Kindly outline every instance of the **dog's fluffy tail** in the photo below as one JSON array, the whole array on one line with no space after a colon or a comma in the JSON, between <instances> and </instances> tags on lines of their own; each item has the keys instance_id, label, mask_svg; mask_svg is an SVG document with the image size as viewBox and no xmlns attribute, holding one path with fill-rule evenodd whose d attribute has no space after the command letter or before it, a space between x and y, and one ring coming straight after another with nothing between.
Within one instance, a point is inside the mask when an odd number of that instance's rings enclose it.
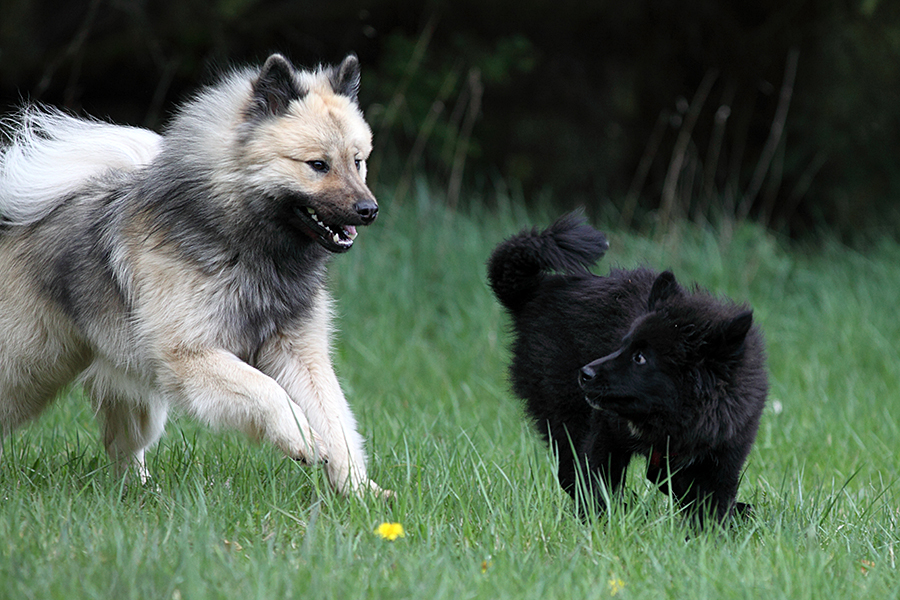
<instances>
[{"instance_id":1,"label":"dog's fluffy tail","mask_svg":"<svg viewBox=\"0 0 900 600\"><path fill-rule=\"evenodd\" d=\"M547 272L557 272L569 274L584 273L603 256L608 248L606 236L587 224L582 213L578 211L563 216L545 230L525 230L502 243L496 248L488 262L488 275L490 286L501 303L514 312L530 298Z\"/></svg>"},{"instance_id":2,"label":"dog's fluffy tail","mask_svg":"<svg viewBox=\"0 0 900 600\"><path fill-rule=\"evenodd\" d=\"M134 170L149 163L159 151L161 137L152 131L73 117L55 109L29 104L16 115L0 123L3 136L8 139L8 145L0 148L0 223L15 224L27 224L40 220L68 197L82 189L87 181L110 170Z\"/></svg>"}]
</instances>

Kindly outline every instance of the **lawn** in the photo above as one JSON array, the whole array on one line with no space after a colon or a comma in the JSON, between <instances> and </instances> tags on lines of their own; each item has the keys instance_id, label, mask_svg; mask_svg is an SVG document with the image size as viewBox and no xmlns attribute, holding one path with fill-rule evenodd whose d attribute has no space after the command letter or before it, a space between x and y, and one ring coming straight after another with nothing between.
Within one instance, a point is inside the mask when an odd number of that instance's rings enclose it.
<instances>
[{"instance_id":1,"label":"lawn","mask_svg":"<svg viewBox=\"0 0 900 600\"><path fill-rule=\"evenodd\" d=\"M751 303L767 339L772 388L757 442L747 464L738 499L756 504L754 516L723 531L690 532L670 501L641 479L641 465L633 464L627 485L635 493L627 509L616 507L606 516L582 520L556 483L553 458L534 433L506 382L508 322L485 283L484 263L495 244L525 226L549 224L555 214L510 206L449 211L421 188L403 203L383 201L380 220L361 233L354 250L332 262L331 281L340 315L335 346L336 367L367 441L373 479L397 492L394 502L338 497L329 490L322 471L285 460L273 447L254 445L235 433L209 431L182 417L170 421L165 438L148 456L153 485L127 487L111 475L89 404L76 388L56 403L41 420L4 439L0 475L0 598L202 599L353 598L493 599L602 598L900 598L900 322L896 317L900 287L900 246L889 242L862 254L830 241L811 248L791 246L754 226L714 230L685 224L672 231L637 236L606 228L612 246L598 274L612 265L672 268L680 278ZM405 535L390 542L374 533L381 522L402 523Z\"/></svg>"}]
</instances>

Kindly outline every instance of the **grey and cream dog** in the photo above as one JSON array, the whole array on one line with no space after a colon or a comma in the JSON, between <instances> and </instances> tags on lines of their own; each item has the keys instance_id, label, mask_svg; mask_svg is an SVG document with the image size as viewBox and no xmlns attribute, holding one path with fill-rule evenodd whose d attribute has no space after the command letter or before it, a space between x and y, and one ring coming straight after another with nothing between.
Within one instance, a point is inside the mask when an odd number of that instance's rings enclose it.
<instances>
[{"instance_id":1,"label":"grey and cream dog","mask_svg":"<svg viewBox=\"0 0 900 600\"><path fill-rule=\"evenodd\" d=\"M146 480L145 450L161 437L170 410L175 408L211 426L236 429L273 444L293 459L324 464L330 484L341 493L383 492L368 478L364 444L329 357L332 303L325 285L328 258L351 248L359 226L371 224L379 208L365 181L366 161L372 148L371 133L358 104L359 62L352 54L339 65L302 71L276 53L261 68L235 70L182 105L164 134L69 116L51 109L31 105L4 123L8 142L0 151L0 432L4 436L41 413L63 387L78 378L95 406L107 451L120 472L132 467Z\"/></svg>"}]
</instances>

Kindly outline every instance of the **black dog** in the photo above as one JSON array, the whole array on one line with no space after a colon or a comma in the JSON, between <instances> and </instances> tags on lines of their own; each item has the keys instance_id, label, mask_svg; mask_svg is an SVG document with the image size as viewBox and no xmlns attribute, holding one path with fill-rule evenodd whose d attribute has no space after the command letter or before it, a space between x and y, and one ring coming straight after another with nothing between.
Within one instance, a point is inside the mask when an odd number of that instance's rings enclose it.
<instances>
[{"instance_id":1,"label":"black dog","mask_svg":"<svg viewBox=\"0 0 900 600\"><path fill-rule=\"evenodd\" d=\"M648 269L612 270L607 277L593 276L588 270L609 248L605 237L574 214L563 217L545 231L525 231L499 245L488 262L489 280L493 291L512 316L515 335L510 373L514 391L526 401L526 410L559 455L558 481L575 498L579 481L586 482L601 507L598 477L612 494L620 489L630 458L638 453L648 458L648 478L676 496L700 521L707 512L721 521L746 505L735 504L741 469L755 439L768 388L762 337L753 325L750 309L717 299L699 289L685 291L668 271L658 274Z\"/></svg>"}]
</instances>

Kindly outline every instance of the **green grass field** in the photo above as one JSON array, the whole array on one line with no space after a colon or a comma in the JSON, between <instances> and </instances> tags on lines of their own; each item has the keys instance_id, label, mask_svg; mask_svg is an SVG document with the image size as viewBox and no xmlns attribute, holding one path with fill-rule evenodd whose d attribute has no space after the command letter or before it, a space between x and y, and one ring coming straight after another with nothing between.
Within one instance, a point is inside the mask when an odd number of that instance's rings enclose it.
<instances>
[{"instance_id":1,"label":"green grass field","mask_svg":"<svg viewBox=\"0 0 900 600\"><path fill-rule=\"evenodd\" d=\"M582 522L555 480L553 458L531 429L506 382L508 322L485 284L484 264L494 244L525 226L548 224L555 215L508 207L450 213L421 189L402 205L385 201L379 222L362 232L353 251L334 260L330 278L340 311L335 363L367 441L373 479L398 493L393 503L334 496L321 471L286 460L273 448L251 444L239 435L205 430L183 417L172 420L162 441L148 456L154 485L126 488L110 474L91 410L77 389L54 405L42 419L4 439L0 464L0 598L202 599L353 598L491 599L604 598L837 598L900 599L900 325L896 316L900 284L900 246L889 244L863 255L834 243L808 251L793 249L751 226L723 233L686 225L668 233L645 237L608 231L612 246L598 274L611 265L673 268L680 278L751 303L766 334L771 375L770 398L738 497L757 506L753 517L726 530L691 534L670 502L641 479L642 465L633 463L627 486L636 493L627 510L615 507L609 515ZM401 522L406 535L390 542L373 533L381 522Z\"/></svg>"}]
</instances>

